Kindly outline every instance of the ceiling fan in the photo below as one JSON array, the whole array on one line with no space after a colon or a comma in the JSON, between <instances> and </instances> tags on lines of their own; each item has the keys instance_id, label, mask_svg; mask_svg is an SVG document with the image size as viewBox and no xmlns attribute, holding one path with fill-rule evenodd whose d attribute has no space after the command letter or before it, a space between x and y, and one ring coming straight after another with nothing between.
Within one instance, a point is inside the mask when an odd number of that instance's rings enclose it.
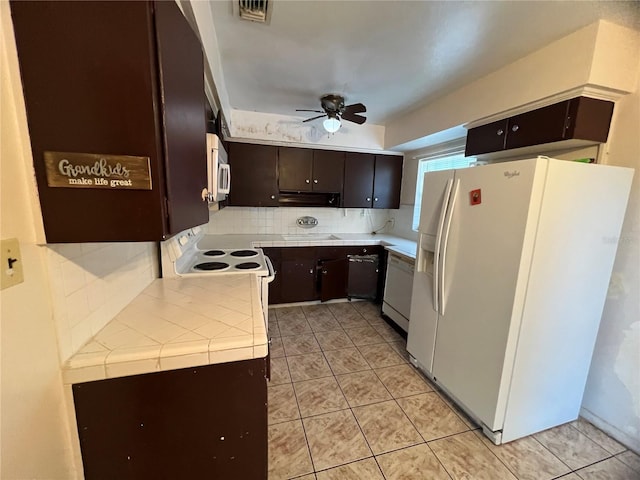
<instances>
[{"instance_id":1,"label":"ceiling fan","mask_svg":"<svg viewBox=\"0 0 640 480\"><path fill-rule=\"evenodd\" d=\"M321 97L320 99L323 110L316 110L298 109L295 111L306 112L314 112L323 114L304 120L303 123L309 122L326 116L327 118L323 121L323 125L326 131L330 133L336 132L341 127L341 119L359 124L365 123L366 117L357 114L366 112L366 106L361 103L354 104L345 106L345 101L343 96L335 94L328 94Z\"/></svg>"}]
</instances>

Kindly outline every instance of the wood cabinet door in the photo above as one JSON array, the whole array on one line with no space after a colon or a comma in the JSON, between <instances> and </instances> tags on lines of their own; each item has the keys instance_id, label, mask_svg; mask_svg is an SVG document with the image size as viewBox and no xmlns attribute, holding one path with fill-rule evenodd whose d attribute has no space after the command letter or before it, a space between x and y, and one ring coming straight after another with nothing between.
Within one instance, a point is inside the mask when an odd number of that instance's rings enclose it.
<instances>
[{"instance_id":1,"label":"wood cabinet door","mask_svg":"<svg viewBox=\"0 0 640 480\"><path fill-rule=\"evenodd\" d=\"M199 40L194 33L175 2L155 2L155 27L162 94L162 114L166 187L168 200L169 234L175 234L188 228L209 222L209 213L207 202L202 199L202 190L207 187L206 153L206 122L203 114L205 110L203 56Z\"/></svg>"},{"instance_id":2,"label":"wood cabinet door","mask_svg":"<svg viewBox=\"0 0 640 480\"><path fill-rule=\"evenodd\" d=\"M316 268L317 264L315 247L289 247L281 249L281 269L282 273L281 294L281 299L283 303L306 301L314 300L317 298L316 279Z\"/></svg>"},{"instance_id":3,"label":"wood cabinet door","mask_svg":"<svg viewBox=\"0 0 640 480\"><path fill-rule=\"evenodd\" d=\"M152 11L148 2L31 2L17 1L10 4L25 102L34 167L47 242L152 241L161 239L168 228L164 209L165 184L160 122L158 115L160 91L154 46ZM44 158L45 151L141 156L150 158L152 190L132 190L101 188L54 188L48 186Z\"/></svg>"},{"instance_id":4,"label":"wood cabinet door","mask_svg":"<svg viewBox=\"0 0 640 480\"><path fill-rule=\"evenodd\" d=\"M228 201L230 206L278 206L277 161L277 147L242 143L229 143L229 162L232 174L232 182Z\"/></svg>"},{"instance_id":5,"label":"wood cabinet door","mask_svg":"<svg viewBox=\"0 0 640 480\"><path fill-rule=\"evenodd\" d=\"M321 150L313 150L313 172L312 187L315 192L331 193L335 192L340 193L343 191L345 152Z\"/></svg>"},{"instance_id":6,"label":"wood cabinet door","mask_svg":"<svg viewBox=\"0 0 640 480\"><path fill-rule=\"evenodd\" d=\"M518 115L510 118L507 127L506 149L510 149L553 142L564 140L565 129L569 105L568 100Z\"/></svg>"},{"instance_id":7,"label":"wood cabinet door","mask_svg":"<svg viewBox=\"0 0 640 480\"><path fill-rule=\"evenodd\" d=\"M309 149L286 147L279 147L278 152L278 170L279 176L278 183L280 191L312 191L312 170L314 151Z\"/></svg>"},{"instance_id":8,"label":"wood cabinet door","mask_svg":"<svg viewBox=\"0 0 640 480\"><path fill-rule=\"evenodd\" d=\"M508 119L503 119L489 124L476 127L468 130L467 134L465 152L465 156L469 156L492 152L499 151L504 149L507 135L507 129Z\"/></svg>"},{"instance_id":9,"label":"wood cabinet door","mask_svg":"<svg viewBox=\"0 0 640 480\"><path fill-rule=\"evenodd\" d=\"M402 173L403 157L386 155L375 155L375 169L373 195L373 208L390 209L398 209L400 204L400 193L402 178Z\"/></svg>"},{"instance_id":10,"label":"wood cabinet door","mask_svg":"<svg viewBox=\"0 0 640 480\"><path fill-rule=\"evenodd\" d=\"M342 205L345 208L371 208L373 199L373 189L375 165L375 156L372 154L347 152L345 159L343 196Z\"/></svg>"},{"instance_id":11,"label":"wood cabinet door","mask_svg":"<svg viewBox=\"0 0 640 480\"><path fill-rule=\"evenodd\" d=\"M348 262L346 256L331 260L327 260L319 261L319 268L320 274L319 278L320 300L324 302L333 299L342 298L346 298L347 294L347 278Z\"/></svg>"}]
</instances>

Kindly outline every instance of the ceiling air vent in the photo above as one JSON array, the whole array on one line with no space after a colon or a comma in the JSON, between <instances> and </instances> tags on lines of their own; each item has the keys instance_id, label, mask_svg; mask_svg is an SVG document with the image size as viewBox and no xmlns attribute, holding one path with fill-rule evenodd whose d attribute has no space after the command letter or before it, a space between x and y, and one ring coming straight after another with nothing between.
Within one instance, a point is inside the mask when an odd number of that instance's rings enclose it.
<instances>
[{"instance_id":1,"label":"ceiling air vent","mask_svg":"<svg viewBox=\"0 0 640 480\"><path fill-rule=\"evenodd\" d=\"M271 15L271 5L269 0L238 0L233 4L238 6L238 14L242 19L260 23L269 24Z\"/></svg>"}]
</instances>

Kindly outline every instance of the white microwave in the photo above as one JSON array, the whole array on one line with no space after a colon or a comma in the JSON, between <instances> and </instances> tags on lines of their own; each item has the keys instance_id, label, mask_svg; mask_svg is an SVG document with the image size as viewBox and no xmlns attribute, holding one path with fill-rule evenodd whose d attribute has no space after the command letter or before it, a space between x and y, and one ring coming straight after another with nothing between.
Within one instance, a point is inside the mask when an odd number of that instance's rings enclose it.
<instances>
[{"instance_id":1,"label":"white microwave","mask_svg":"<svg viewBox=\"0 0 640 480\"><path fill-rule=\"evenodd\" d=\"M214 134L206 133L207 153L208 196L208 202L218 202L226 199L230 190L231 176L230 165L229 167L227 154L218 136Z\"/></svg>"}]
</instances>

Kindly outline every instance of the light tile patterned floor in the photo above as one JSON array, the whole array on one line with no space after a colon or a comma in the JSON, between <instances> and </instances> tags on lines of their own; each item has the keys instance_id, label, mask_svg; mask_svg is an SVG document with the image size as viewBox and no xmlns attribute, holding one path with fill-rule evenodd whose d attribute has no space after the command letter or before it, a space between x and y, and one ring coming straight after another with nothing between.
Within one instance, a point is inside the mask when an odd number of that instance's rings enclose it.
<instances>
[{"instance_id":1,"label":"light tile patterned floor","mask_svg":"<svg viewBox=\"0 0 640 480\"><path fill-rule=\"evenodd\" d=\"M582 419L502 446L494 446L476 426L427 380L407 362L406 341L380 317L379 307L366 301L312 306L274 308L269 311L272 379L269 385L269 479L330 480L485 480L640 480L640 457Z\"/></svg>"}]
</instances>

